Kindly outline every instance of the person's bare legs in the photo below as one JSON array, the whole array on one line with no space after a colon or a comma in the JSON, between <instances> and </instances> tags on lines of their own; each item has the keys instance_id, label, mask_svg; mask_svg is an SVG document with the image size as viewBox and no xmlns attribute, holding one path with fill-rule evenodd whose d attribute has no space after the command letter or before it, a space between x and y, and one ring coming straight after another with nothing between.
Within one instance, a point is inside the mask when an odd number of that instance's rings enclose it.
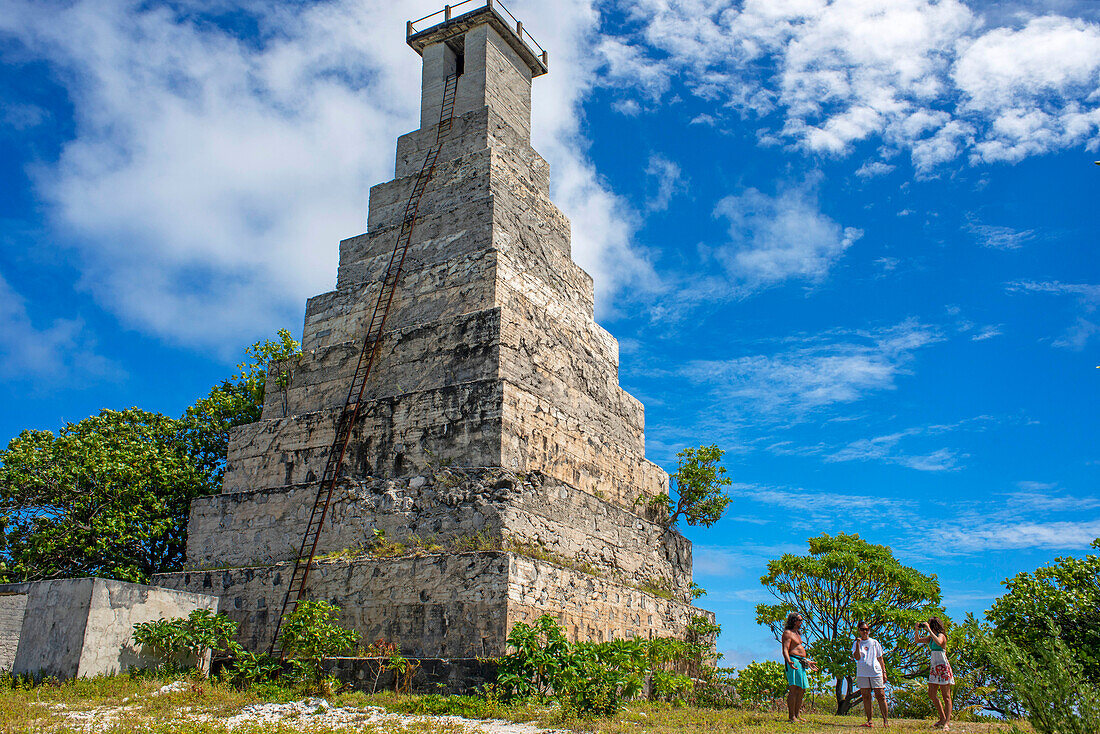
<instances>
[{"instance_id":1,"label":"person's bare legs","mask_svg":"<svg viewBox=\"0 0 1100 734\"><path fill-rule=\"evenodd\" d=\"M868 724L871 724L873 718L872 701L872 690L869 688L864 688L860 690L862 698L865 713Z\"/></svg>"},{"instance_id":2,"label":"person's bare legs","mask_svg":"<svg viewBox=\"0 0 1100 734\"><path fill-rule=\"evenodd\" d=\"M788 687L787 702L789 717L789 721L793 722L798 720L798 715L804 693L804 689L792 685Z\"/></svg>"},{"instance_id":3,"label":"person's bare legs","mask_svg":"<svg viewBox=\"0 0 1100 734\"><path fill-rule=\"evenodd\" d=\"M804 700L805 694L805 689L800 688L796 688L796 698L794 710L795 714L794 721L802 721L800 714Z\"/></svg>"},{"instance_id":4,"label":"person's bare legs","mask_svg":"<svg viewBox=\"0 0 1100 734\"><path fill-rule=\"evenodd\" d=\"M946 724L947 720L944 713L944 709L940 699L939 690L939 685L932 683L928 683L928 693L939 718L934 726L938 728Z\"/></svg>"},{"instance_id":5,"label":"person's bare legs","mask_svg":"<svg viewBox=\"0 0 1100 734\"><path fill-rule=\"evenodd\" d=\"M944 701L943 705L944 715L944 722L943 727L946 731L949 727L950 720L953 713L952 690L952 685L940 685L939 688Z\"/></svg>"},{"instance_id":6,"label":"person's bare legs","mask_svg":"<svg viewBox=\"0 0 1100 734\"><path fill-rule=\"evenodd\" d=\"M883 725L884 727L888 726L887 705L884 688L877 688L873 691L878 702L883 721ZM870 713L870 707L868 704L868 713Z\"/></svg>"}]
</instances>

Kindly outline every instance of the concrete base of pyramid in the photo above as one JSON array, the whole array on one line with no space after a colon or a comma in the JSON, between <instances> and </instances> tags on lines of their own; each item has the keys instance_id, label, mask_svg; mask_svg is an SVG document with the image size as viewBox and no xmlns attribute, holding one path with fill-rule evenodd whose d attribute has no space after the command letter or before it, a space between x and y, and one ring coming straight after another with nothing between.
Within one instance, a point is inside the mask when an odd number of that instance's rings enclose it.
<instances>
[{"instance_id":1,"label":"concrete base of pyramid","mask_svg":"<svg viewBox=\"0 0 1100 734\"><path fill-rule=\"evenodd\" d=\"M598 640L682 636L694 617L701 616L713 621L713 614L678 601L663 598L598 576L504 550L452 553L427 553L407 557L317 561L308 581L308 597L328 600L342 608L341 624L359 632L364 643L380 639L399 645L403 655L428 658L496 657L505 653L507 633L516 622L532 622L546 612L554 615L572 640ZM240 624L239 639L248 650L267 649L294 564L281 563L270 566L157 574L152 581L158 586L219 596L219 610Z\"/></svg>"}]
</instances>

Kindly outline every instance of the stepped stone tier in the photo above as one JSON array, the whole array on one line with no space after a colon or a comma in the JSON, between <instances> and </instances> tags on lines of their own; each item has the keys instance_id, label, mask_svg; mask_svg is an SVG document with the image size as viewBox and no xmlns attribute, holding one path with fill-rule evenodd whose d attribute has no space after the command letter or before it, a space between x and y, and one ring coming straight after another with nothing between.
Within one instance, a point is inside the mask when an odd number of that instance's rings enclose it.
<instances>
[{"instance_id":1,"label":"stepped stone tier","mask_svg":"<svg viewBox=\"0 0 1100 734\"><path fill-rule=\"evenodd\" d=\"M556 615L574 640L684 634L693 616L714 616L691 605L691 543L664 527L646 500L668 492L668 475L645 458L643 407L618 386L618 342L593 320L593 280L570 259L570 223L549 198L549 164L530 146L531 79L547 71L545 63L491 4L410 36L409 43L423 58L421 128L398 138L395 179L370 189L368 232L341 242L337 288L307 303L301 357L273 366L261 419L232 432L222 494L193 501L188 528L188 571L157 576L156 584L220 596L222 610L241 623L243 642L258 650L269 644L375 301L417 176L436 137L445 78L459 72L452 123L421 201L404 268L319 545L307 595L342 605L344 620L370 640L383 638L422 658L502 655L510 626L548 612ZM380 557L380 536L392 557ZM290 377L280 390L275 372Z\"/></svg>"}]
</instances>

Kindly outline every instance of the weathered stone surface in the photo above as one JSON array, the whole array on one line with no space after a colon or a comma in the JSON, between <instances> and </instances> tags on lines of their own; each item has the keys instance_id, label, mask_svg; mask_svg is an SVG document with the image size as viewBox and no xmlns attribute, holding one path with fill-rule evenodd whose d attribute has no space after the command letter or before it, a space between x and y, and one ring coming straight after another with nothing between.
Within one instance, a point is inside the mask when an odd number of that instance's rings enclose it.
<instances>
[{"instance_id":1,"label":"weathered stone surface","mask_svg":"<svg viewBox=\"0 0 1100 734\"><path fill-rule=\"evenodd\" d=\"M0 585L0 614L9 630L14 628L16 616L19 621L17 650L6 667L16 674L56 677L60 679L118 673L133 667L147 667L158 663L157 658L134 646L132 638L133 625L140 622L185 616L195 609L215 609L218 601L209 595L96 578L79 578ZM19 615L18 606L25 608Z\"/></svg>"},{"instance_id":2,"label":"weathered stone surface","mask_svg":"<svg viewBox=\"0 0 1100 734\"><path fill-rule=\"evenodd\" d=\"M690 607L691 545L655 521L644 500L668 492L668 475L645 458L644 409L618 383L619 352L616 340L594 321L593 280L570 259L570 223L550 199L549 165L530 145L531 77L546 70L489 14L476 19L438 28L412 45L423 54L422 125L398 140L394 179L371 188L366 233L341 242L336 289L308 300L301 357L273 366L260 422L236 429L231 436L222 495L194 501L189 525L188 564L197 568L248 566L159 576L160 583L217 594L253 649L267 647L291 568L281 563L296 557L371 315L423 162L436 141L445 77L461 66L453 118L423 191L398 285L348 448L343 474L318 545L321 553L352 552L318 564L309 581L309 594L341 604L350 623L368 639L381 637L401 645L406 654L436 658L503 653L508 626L550 611L579 639L682 634L697 609ZM494 550L381 559L356 554L374 541L379 530L391 541L460 546L462 537L485 536ZM637 589L655 582L674 596L666 600Z\"/></svg>"},{"instance_id":3,"label":"weathered stone surface","mask_svg":"<svg viewBox=\"0 0 1100 734\"><path fill-rule=\"evenodd\" d=\"M545 612L558 616L571 639L613 639L681 635L693 616L714 616L688 604L662 598L582 572L508 552L482 551L478 552L429 554L407 558L318 561L310 575L311 594L342 606L341 624L360 632L364 640L382 639L398 644L406 655L429 657L490 657L504 654L507 632L516 621L530 621ZM155 576L156 584L219 596L220 610L239 623L241 643L253 650L269 645L292 563L252 568L182 572Z\"/></svg>"},{"instance_id":4,"label":"weathered stone surface","mask_svg":"<svg viewBox=\"0 0 1100 734\"><path fill-rule=\"evenodd\" d=\"M10 671L14 665L27 604L27 594L11 592L0 594L0 670Z\"/></svg>"},{"instance_id":5,"label":"weathered stone surface","mask_svg":"<svg viewBox=\"0 0 1100 734\"><path fill-rule=\"evenodd\" d=\"M500 542L530 544L578 565L587 565L620 582L637 585L659 578L685 599L692 579L690 543L678 533L611 503L579 491L565 483L535 474L523 475L498 469L441 469L429 475L394 479L367 478L342 481L336 490L318 547L319 554L362 549L375 542L374 530L382 531L390 541L408 543L414 536L427 544L442 544L481 533ZM201 498L192 503L186 552L193 567L209 568L261 565L295 558L319 485L311 484Z\"/></svg>"}]
</instances>

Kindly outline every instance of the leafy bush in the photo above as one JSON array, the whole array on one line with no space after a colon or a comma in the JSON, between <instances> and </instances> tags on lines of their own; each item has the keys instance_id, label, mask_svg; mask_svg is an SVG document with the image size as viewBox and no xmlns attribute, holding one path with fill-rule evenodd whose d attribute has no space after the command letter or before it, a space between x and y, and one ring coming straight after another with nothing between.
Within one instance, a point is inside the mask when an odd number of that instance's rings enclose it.
<instances>
[{"instance_id":1,"label":"leafy bush","mask_svg":"<svg viewBox=\"0 0 1100 734\"><path fill-rule=\"evenodd\" d=\"M733 696L721 689L720 677L712 666L702 664L711 654L710 639L719 628L704 617L694 621L687 640L668 638L617 640L602 643L584 642L570 644L557 622L551 615L543 615L532 625L521 623L514 626L507 640L513 651L499 660L497 687L502 698L546 700L557 699L566 714L582 718L611 715L621 709L624 701L641 694L648 679L650 699L680 704L701 697L711 706L730 705ZM701 679L698 685L693 677Z\"/></svg>"},{"instance_id":2,"label":"leafy bush","mask_svg":"<svg viewBox=\"0 0 1100 734\"><path fill-rule=\"evenodd\" d=\"M1002 636L988 636L983 640L988 656L1010 684L1012 694L1023 704L1032 727L1040 734L1094 734L1100 731L1100 691L1084 682L1082 664L1072 656L1057 627L1049 625L1041 644L1033 644L1038 640L1033 636L1026 648Z\"/></svg>"},{"instance_id":3,"label":"leafy bush","mask_svg":"<svg viewBox=\"0 0 1100 734\"><path fill-rule=\"evenodd\" d=\"M530 698L545 700L556 690L560 690L567 669L571 664L571 649L563 631L551 615L541 615L533 626L518 622L512 629L507 640L513 651L500 660L498 671L498 684L504 689L506 696L523 699Z\"/></svg>"},{"instance_id":4,"label":"leafy bush","mask_svg":"<svg viewBox=\"0 0 1100 734\"><path fill-rule=\"evenodd\" d=\"M283 667L281 661L265 653L257 653L245 650L238 644L234 642L232 648L234 659L232 666L226 670L223 677L226 681L237 685L243 688L251 688L261 683L266 683L274 681L282 671Z\"/></svg>"},{"instance_id":5,"label":"leafy bush","mask_svg":"<svg viewBox=\"0 0 1100 734\"><path fill-rule=\"evenodd\" d=\"M598 654L589 648L589 655L579 655L569 670L570 674L562 687L560 700L564 713L582 718L591 718L599 716L612 716L623 708L624 689L629 683L629 675L600 661Z\"/></svg>"},{"instance_id":6,"label":"leafy bush","mask_svg":"<svg viewBox=\"0 0 1100 734\"><path fill-rule=\"evenodd\" d=\"M144 646L160 656L165 667L179 662L180 656L193 655L201 673L206 674L205 655L207 651L230 651L237 646L234 640L238 625L223 614L217 614L207 609L193 610L186 618L164 619L134 624L132 635L135 643Z\"/></svg>"},{"instance_id":7,"label":"leafy bush","mask_svg":"<svg viewBox=\"0 0 1100 734\"><path fill-rule=\"evenodd\" d=\"M676 704L682 704L687 696L694 688L692 679L688 676L683 674L664 670L654 670L651 674L651 692L650 696L652 700L667 701Z\"/></svg>"},{"instance_id":8,"label":"leafy bush","mask_svg":"<svg viewBox=\"0 0 1100 734\"><path fill-rule=\"evenodd\" d=\"M737 674L734 685L741 701L745 705L756 707L766 707L771 701L786 696L787 686L783 662L769 661L752 661Z\"/></svg>"},{"instance_id":9,"label":"leafy bush","mask_svg":"<svg viewBox=\"0 0 1100 734\"><path fill-rule=\"evenodd\" d=\"M293 612L286 617L280 637L282 649L289 658L297 680L309 689L325 692L332 686L333 681L325 678L322 666L322 658L334 656L351 648L359 638L358 633L339 626L335 621L339 614L340 608L324 600L303 600L298 603Z\"/></svg>"}]
</instances>

